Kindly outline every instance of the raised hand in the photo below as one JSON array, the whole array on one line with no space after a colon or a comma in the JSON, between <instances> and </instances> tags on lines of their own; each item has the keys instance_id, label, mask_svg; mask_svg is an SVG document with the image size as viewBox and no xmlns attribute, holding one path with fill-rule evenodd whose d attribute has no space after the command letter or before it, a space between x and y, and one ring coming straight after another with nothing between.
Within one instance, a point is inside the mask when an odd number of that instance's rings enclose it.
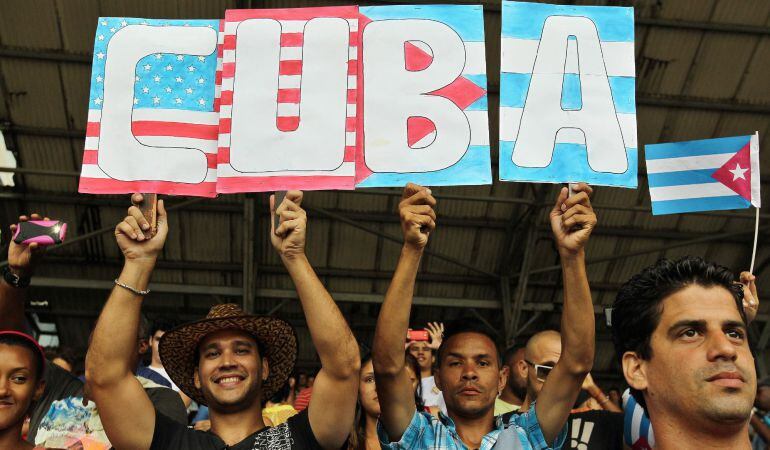
<instances>
[{"instance_id":1,"label":"raised hand","mask_svg":"<svg viewBox=\"0 0 770 450\"><path fill-rule=\"evenodd\" d=\"M563 187L550 214L551 226L560 254L577 254L583 250L597 221L596 217L589 198L593 191L591 187L584 183L580 183L575 187L573 196L568 196L568 189Z\"/></svg>"},{"instance_id":2,"label":"raised hand","mask_svg":"<svg viewBox=\"0 0 770 450\"><path fill-rule=\"evenodd\" d=\"M13 273L22 278L32 276L36 265L42 257L45 248L34 242L27 245L17 244L11 239L8 252L8 262L9 268ZM25 222L31 220L51 220L47 217L42 217L40 214L34 213L29 216L23 215L19 217L18 222ZM10 226L11 236L15 234L18 224L13 224Z\"/></svg>"},{"instance_id":3,"label":"raised hand","mask_svg":"<svg viewBox=\"0 0 770 450\"><path fill-rule=\"evenodd\" d=\"M299 256L304 256L305 252L305 246L307 222L307 216L305 211L300 207L303 197L302 191L293 190L287 192L283 202L279 205L275 205L275 198L272 194L270 198L271 220L271 243L283 259L290 259ZM279 218L279 227L275 229L275 220L276 214Z\"/></svg>"},{"instance_id":4,"label":"raised hand","mask_svg":"<svg viewBox=\"0 0 770 450\"><path fill-rule=\"evenodd\" d=\"M429 188L423 187L409 182L404 189L401 202L399 204L399 211L404 239L404 243L417 249L422 249L427 245L430 233L435 229L436 223L436 215L433 207L437 204Z\"/></svg>"},{"instance_id":5,"label":"raised hand","mask_svg":"<svg viewBox=\"0 0 770 450\"><path fill-rule=\"evenodd\" d=\"M743 287L743 291L744 295L743 302L744 311L748 321L750 323L754 320L757 314L759 306L759 298L756 286L756 277L748 271L740 272L739 280Z\"/></svg>"},{"instance_id":6,"label":"raised hand","mask_svg":"<svg viewBox=\"0 0 770 450\"><path fill-rule=\"evenodd\" d=\"M146 263L153 265L164 246L168 231L167 214L162 200L158 200L157 211L157 234L150 238L150 225L138 207L143 200L143 196L137 193L132 195L132 205L128 210L128 215L117 226L115 230L116 241L123 254L126 261Z\"/></svg>"},{"instance_id":7,"label":"raised hand","mask_svg":"<svg viewBox=\"0 0 770 450\"><path fill-rule=\"evenodd\" d=\"M434 322L429 322L427 325L427 330L430 337L430 341L428 347L434 350L438 350L443 340L444 327L444 323Z\"/></svg>"}]
</instances>

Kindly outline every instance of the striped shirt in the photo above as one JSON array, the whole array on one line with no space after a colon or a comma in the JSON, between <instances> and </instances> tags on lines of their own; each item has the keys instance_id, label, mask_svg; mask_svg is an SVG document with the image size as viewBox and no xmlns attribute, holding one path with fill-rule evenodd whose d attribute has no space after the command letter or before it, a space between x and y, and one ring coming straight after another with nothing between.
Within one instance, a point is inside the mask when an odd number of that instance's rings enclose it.
<instances>
[{"instance_id":1,"label":"striped shirt","mask_svg":"<svg viewBox=\"0 0 770 450\"><path fill-rule=\"evenodd\" d=\"M394 450L466 450L467 446L462 442L452 419L442 414L437 418L429 414L421 412L416 412L407 428L398 442L392 442L388 437L381 423L378 423L378 433L383 449ZM526 413L511 415L508 421L504 422L501 415L495 418L495 428L484 436L479 450L536 450L561 449L566 439L566 425L559 434L553 447L549 447L543 434L533 404Z\"/></svg>"}]
</instances>

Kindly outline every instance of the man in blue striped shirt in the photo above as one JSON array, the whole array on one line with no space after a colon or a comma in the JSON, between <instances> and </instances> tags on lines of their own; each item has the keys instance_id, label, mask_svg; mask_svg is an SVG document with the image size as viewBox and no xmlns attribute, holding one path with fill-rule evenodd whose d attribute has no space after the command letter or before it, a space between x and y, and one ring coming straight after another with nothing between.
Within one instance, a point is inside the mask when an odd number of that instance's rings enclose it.
<instances>
[{"instance_id":1,"label":"man in blue striped shirt","mask_svg":"<svg viewBox=\"0 0 770 450\"><path fill-rule=\"evenodd\" d=\"M378 319L373 348L373 362L381 411L379 433L383 447L394 450L535 449L561 448L566 436L565 423L585 377L592 367L594 355L594 311L585 269L585 245L597 221L589 200L591 188L584 184L578 185L571 197L563 188L549 217L563 268L564 302L562 321L563 355L550 373L537 401L527 413L513 416L506 422L494 416L495 399L505 386L506 378L493 337L477 320L469 319L450 324L437 355L436 385L443 391L448 413L437 418L416 410L411 383L405 368L404 346L417 271L422 254L435 225L435 199L429 189L409 183L405 188L399 208L404 239L402 252Z\"/></svg>"}]
</instances>

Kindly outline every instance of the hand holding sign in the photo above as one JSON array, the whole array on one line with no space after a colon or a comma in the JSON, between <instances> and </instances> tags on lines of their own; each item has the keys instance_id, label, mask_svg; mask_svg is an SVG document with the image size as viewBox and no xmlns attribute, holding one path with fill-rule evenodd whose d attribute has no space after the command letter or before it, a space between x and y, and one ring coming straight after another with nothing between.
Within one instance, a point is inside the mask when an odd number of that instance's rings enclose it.
<instances>
[{"instance_id":1,"label":"hand holding sign","mask_svg":"<svg viewBox=\"0 0 770 450\"><path fill-rule=\"evenodd\" d=\"M575 254L583 251L585 245L593 229L597 223L597 219L590 202L590 196L594 190L586 183L580 183L573 188L574 195L568 196L568 187L563 187L550 214L550 218L552 229L560 254Z\"/></svg>"},{"instance_id":2,"label":"hand holding sign","mask_svg":"<svg viewBox=\"0 0 770 450\"><path fill-rule=\"evenodd\" d=\"M150 235L151 227L149 223L138 206L144 201L142 194L133 194L131 199L133 205L128 210L128 215L116 226L115 233L116 241L126 260L142 264L154 265L157 258L164 246L168 231L167 215L164 205L163 200L159 200L157 206L157 231L154 237Z\"/></svg>"},{"instance_id":3,"label":"hand holding sign","mask_svg":"<svg viewBox=\"0 0 770 450\"><path fill-rule=\"evenodd\" d=\"M404 239L405 244L413 247L417 249L423 249L427 244L430 233L435 229L436 223L435 224L436 216L433 207L437 204L429 188L423 187L409 182L404 189L402 196L402 200L399 205L399 211Z\"/></svg>"},{"instance_id":4,"label":"hand holding sign","mask_svg":"<svg viewBox=\"0 0 770 450\"><path fill-rule=\"evenodd\" d=\"M303 192L294 190L286 192L285 198L276 209L275 200L275 196L270 196L271 220L271 231L270 235L272 244L283 260L304 256L307 221L306 212L300 207L303 197ZM275 217L279 218L279 226L275 229Z\"/></svg>"},{"instance_id":5,"label":"hand holding sign","mask_svg":"<svg viewBox=\"0 0 770 450\"><path fill-rule=\"evenodd\" d=\"M747 271L743 271L739 276L740 282L743 288L743 305L747 320L750 324L754 320L757 314L759 306L759 299L756 286L756 276Z\"/></svg>"}]
</instances>

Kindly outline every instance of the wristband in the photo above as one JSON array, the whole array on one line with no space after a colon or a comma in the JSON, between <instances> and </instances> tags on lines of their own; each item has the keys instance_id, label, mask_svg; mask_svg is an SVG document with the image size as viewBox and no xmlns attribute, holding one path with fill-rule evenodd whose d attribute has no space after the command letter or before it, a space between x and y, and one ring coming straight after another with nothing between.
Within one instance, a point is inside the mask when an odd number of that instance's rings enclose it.
<instances>
[{"instance_id":1,"label":"wristband","mask_svg":"<svg viewBox=\"0 0 770 450\"><path fill-rule=\"evenodd\" d=\"M146 290L139 290L135 288L120 282L117 278L114 280L114 284L127 290L139 296L145 296L147 295L152 291L148 289Z\"/></svg>"},{"instance_id":2,"label":"wristband","mask_svg":"<svg viewBox=\"0 0 770 450\"><path fill-rule=\"evenodd\" d=\"M3 279L11 286L15 288L25 288L29 286L31 279L28 275L23 277L16 274L11 271L9 266L3 266Z\"/></svg>"}]
</instances>

